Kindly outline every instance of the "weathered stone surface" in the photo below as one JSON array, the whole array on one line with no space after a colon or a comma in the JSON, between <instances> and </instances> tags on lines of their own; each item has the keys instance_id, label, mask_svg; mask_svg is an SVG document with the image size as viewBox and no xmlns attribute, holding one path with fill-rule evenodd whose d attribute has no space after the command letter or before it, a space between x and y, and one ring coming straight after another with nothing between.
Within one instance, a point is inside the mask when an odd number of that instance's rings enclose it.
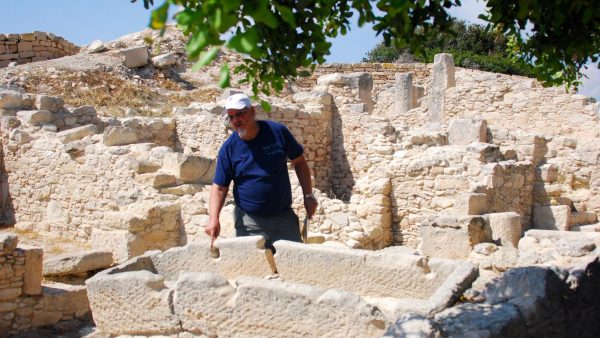
<instances>
[{"instance_id":1,"label":"weathered stone surface","mask_svg":"<svg viewBox=\"0 0 600 338\"><path fill-rule=\"evenodd\" d=\"M492 239L502 245L512 245L516 248L521 237L521 228L520 215L514 212L507 212L505 213L494 213L486 215L492 232Z\"/></svg>"},{"instance_id":2,"label":"weathered stone surface","mask_svg":"<svg viewBox=\"0 0 600 338\"><path fill-rule=\"evenodd\" d=\"M486 213L488 209L488 199L486 194L476 193L468 193L459 195L456 199L453 207L454 211L457 215L465 216L470 215L482 215Z\"/></svg>"},{"instance_id":3,"label":"weathered stone surface","mask_svg":"<svg viewBox=\"0 0 600 338\"><path fill-rule=\"evenodd\" d=\"M535 205L533 208L533 215L532 220L533 224L533 228L545 230L561 230L566 231L570 229L569 219L571 212L569 207L565 205L551 206L543 206Z\"/></svg>"},{"instance_id":4,"label":"weathered stone surface","mask_svg":"<svg viewBox=\"0 0 600 338\"><path fill-rule=\"evenodd\" d=\"M177 61L176 54L172 53L166 53L168 54L163 54L156 56L151 59L152 64L156 67L161 68L169 66L176 64Z\"/></svg>"},{"instance_id":5,"label":"weathered stone surface","mask_svg":"<svg viewBox=\"0 0 600 338\"><path fill-rule=\"evenodd\" d=\"M61 142L66 143L64 144L71 142L83 139L84 137L93 135L97 133L98 129L96 125L88 125L66 130L58 133L57 136Z\"/></svg>"},{"instance_id":6,"label":"weathered stone surface","mask_svg":"<svg viewBox=\"0 0 600 338\"><path fill-rule=\"evenodd\" d=\"M433 321L424 316L411 314L404 315L397 319L387 330L383 337L386 338L397 338L401 337L410 338L436 338L441 337L440 327Z\"/></svg>"},{"instance_id":7,"label":"weathered stone surface","mask_svg":"<svg viewBox=\"0 0 600 338\"><path fill-rule=\"evenodd\" d=\"M103 230L94 229L92 232L91 239L92 246L94 250L105 251L109 251L112 253L113 261L116 263L121 263L132 257L139 255L144 252L146 248L141 238L128 231L122 230L103 231Z\"/></svg>"},{"instance_id":8,"label":"weathered stone surface","mask_svg":"<svg viewBox=\"0 0 600 338\"><path fill-rule=\"evenodd\" d=\"M94 315L94 322L101 331L116 335L129 334L169 334L178 332L182 329L179 320L172 312L173 291L166 287L162 276L144 270L138 271L115 273L99 273L86 281L90 305ZM114 309L120 309L117 316Z\"/></svg>"},{"instance_id":9,"label":"weathered stone surface","mask_svg":"<svg viewBox=\"0 0 600 338\"><path fill-rule=\"evenodd\" d=\"M17 88L12 89L4 88L0 87L0 109L24 110L28 110L34 108L34 100L28 95L17 90Z\"/></svg>"},{"instance_id":10,"label":"weathered stone surface","mask_svg":"<svg viewBox=\"0 0 600 338\"><path fill-rule=\"evenodd\" d=\"M109 267L113 264L112 252L95 250L93 251L89 251L73 252L59 255L51 258L44 261L43 268L44 276L60 276L81 273Z\"/></svg>"},{"instance_id":11,"label":"weathered stone surface","mask_svg":"<svg viewBox=\"0 0 600 338\"><path fill-rule=\"evenodd\" d=\"M216 168L216 160L197 156L186 155L179 153L170 153L165 156L161 170L166 173L172 174L179 180L186 183L195 183L208 184L212 183L212 179Z\"/></svg>"},{"instance_id":12,"label":"weathered stone surface","mask_svg":"<svg viewBox=\"0 0 600 338\"><path fill-rule=\"evenodd\" d=\"M47 110L53 113L58 113L63 109L64 105L64 100L59 97L43 95L36 95L36 106L38 110Z\"/></svg>"},{"instance_id":13,"label":"weathered stone surface","mask_svg":"<svg viewBox=\"0 0 600 338\"><path fill-rule=\"evenodd\" d=\"M473 142L478 142L487 143L487 121L482 119L454 119L450 124L448 131L448 141L450 145L467 145Z\"/></svg>"},{"instance_id":14,"label":"weathered stone surface","mask_svg":"<svg viewBox=\"0 0 600 338\"><path fill-rule=\"evenodd\" d=\"M42 125L50 122L53 120L53 116L51 112L47 110L31 110L29 111L18 111L17 116L21 121L21 122L25 124L36 125Z\"/></svg>"},{"instance_id":15,"label":"weathered stone surface","mask_svg":"<svg viewBox=\"0 0 600 338\"><path fill-rule=\"evenodd\" d=\"M129 68L137 68L142 67L148 64L149 56L148 50L147 46L139 46L137 47L133 47L125 49L119 51L121 55L125 57L124 65Z\"/></svg>"},{"instance_id":16,"label":"weathered stone surface","mask_svg":"<svg viewBox=\"0 0 600 338\"><path fill-rule=\"evenodd\" d=\"M287 281L331 288L338 288L371 297L381 297L425 299L432 297L447 280L450 275L449 271L458 270L459 266L457 262L433 259L428 261L425 257L403 253L376 253L364 250L346 250L328 246L308 245L286 241L276 241L275 245L276 251L275 260L279 274ZM448 295L442 296L438 294L443 299L435 299L441 302L449 302ZM378 274L378 283L372 283L371 276ZM305 265L301 262L311 262Z\"/></svg>"},{"instance_id":17,"label":"weathered stone surface","mask_svg":"<svg viewBox=\"0 0 600 338\"><path fill-rule=\"evenodd\" d=\"M37 247L23 245L19 248L24 251L25 261L25 269L23 277L23 285L22 290L24 295L39 295L42 291L41 283L42 281L43 248Z\"/></svg>"},{"instance_id":18,"label":"weathered stone surface","mask_svg":"<svg viewBox=\"0 0 600 338\"><path fill-rule=\"evenodd\" d=\"M454 63L452 55L444 53L434 55L434 58L432 80L426 118L427 122L439 123L444 122L444 118L443 114L444 110L444 94L445 90L455 86L455 78Z\"/></svg>"},{"instance_id":19,"label":"weathered stone surface","mask_svg":"<svg viewBox=\"0 0 600 338\"><path fill-rule=\"evenodd\" d=\"M334 336L342 335L366 337L378 337L383 334L387 325L387 320L380 311L356 295L335 289L322 289L304 285L298 285L249 277L241 277L236 280L238 286L235 307L236 317L246 317L250 312L255 315L239 327L235 325L228 325L232 330L240 332L236 335L245 336L244 330L260 336L272 331L281 336L289 332L299 331L308 336L321 336L330 334ZM264 307L265 315L253 311L256 307L255 299L264 299L270 295L276 295L276 301L274 305L269 304ZM293 310L289 310L291 304L296 304ZM300 304L304 304L303 308L299 308Z\"/></svg>"},{"instance_id":20,"label":"weathered stone surface","mask_svg":"<svg viewBox=\"0 0 600 338\"><path fill-rule=\"evenodd\" d=\"M409 110L413 108L413 77L411 73L397 73L395 76L395 114L401 115L406 114Z\"/></svg>"},{"instance_id":21,"label":"weathered stone surface","mask_svg":"<svg viewBox=\"0 0 600 338\"><path fill-rule=\"evenodd\" d=\"M127 127L111 126L106 128L103 134L103 144L107 146L113 146L126 145L138 142L139 140L137 133L132 129Z\"/></svg>"},{"instance_id":22,"label":"weathered stone surface","mask_svg":"<svg viewBox=\"0 0 600 338\"><path fill-rule=\"evenodd\" d=\"M106 47L102 40L95 40L90 43L86 50L90 53L98 53L103 51L106 50Z\"/></svg>"},{"instance_id":23,"label":"weathered stone surface","mask_svg":"<svg viewBox=\"0 0 600 338\"><path fill-rule=\"evenodd\" d=\"M438 257L446 257L455 259L468 257L475 244L491 240L491 230L482 217L470 216L457 217L443 216L438 217L434 217L424 220L421 230L421 237L423 238L422 247L423 253L429 256Z\"/></svg>"},{"instance_id":24,"label":"weathered stone surface","mask_svg":"<svg viewBox=\"0 0 600 338\"><path fill-rule=\"evenodd\" d=\"M218 260L210 256L210 243L208 239L188 244L182 247L170 249L151 258L156 270L168 280L176 280L180 271L199 272L197 271L213 272L228 278L234 278L240 275L248 275L261 277L273 274L266 259L264 247L264 239L259 236L244 237L223 239L219 238L215 241L214 246L218 251Z\"/></svg>"},{"instance_id":25,"label":"weathered stone surface","mask_svg":"<svg viewBox=\"0 0 600 338\"><path fill-rule=\"evenodd\" d=\"M32 327L48 326L52 326L56 324L61 320L66 318L69 319L82 317L89 313L90 309L90 305L87 295L86 287L82 285L75 285L53 282L46 282L42 287L42 292L43 296L39 304L34 308L32 322Z\"/></svg>"}]
</instances>

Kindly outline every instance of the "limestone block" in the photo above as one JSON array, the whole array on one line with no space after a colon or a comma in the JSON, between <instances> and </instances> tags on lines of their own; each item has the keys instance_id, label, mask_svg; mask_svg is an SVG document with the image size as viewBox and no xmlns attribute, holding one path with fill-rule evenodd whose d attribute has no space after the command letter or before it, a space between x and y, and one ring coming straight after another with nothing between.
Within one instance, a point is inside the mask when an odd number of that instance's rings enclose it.
<instances>
[{"instance_id":1,"label":"limestone block","mask_svg":"<svg viewBox=\"0 0 600 338\"><path fill-rule=\"evenodd\" d=\"M114 126L110 126L105 129L103 136L103 144L107 146L113 146L126 145L138 142L139 140L137 133L133 129L126 127Z\"/></svg>"},{"instance_id":2,"label":"limestone block","mask_svg":"<svg viewBox=\"0 0 600 338\"><path fill-rule=\"evenodd\" d=\"M163 54L156 56L151 59L152 64L157 68L161 68L173 65L177 63L176 53L166 53L168 54Z\"/></svg>"},{"instance_id":3,"label":"limestone block","mask_svg":"<svg viewBox=\"0 0 600 338\"><path fill-rule=\"evenodd\" d=\"M561 310L562 306L560 300L563 286L561 281L550 267L529 267L515 268L508 271L500 278L498 282L492 284L482 293L487 301L493 304L504 303L508 303L516 306L523 315L526 320L530 320L545 313L552 314Z\"/></svg>"},{"instance_id":4,"label":"limestone block","mask_svg":"<svg viewBox=\"0 0 600 338\"><path fill-rule=\"evenodd\" d=\"M140 174L136 175L135 180L143 184L150 186L154 188L159 189L170 187L176 185L176 177L168 173L158 172L153 172L149 173Z\"/></svg>"},{"instance_id":5,"label":"limestone block","mask_svg":"<svg viewBox=\"0 0 600 338\"><path fill-rule=\"evenodd\" d=\"M84 126L78 127L60 132L57 135L60 141L66 144L67 143L83 139L84 137L93 135L98 132L97 126L92 124Z\"/></svg>"},{"instance_id":6,"label":"limestone block","mask_svg":"<svg viewBox=\"0 0 600 338\"><path fill-rule=\"evenodd\" d=\"M61 319L82 317L90 312L90 305L88 300L86 287L83 285L73 285L55 282L45 282L42 288L43 297L39 303L34 309L32 320L32 327L48 326L52 326L59 322Z\"/></svg>"},{"instance_id":7,"label":"limestone block","mask_svg":"<svg viewBox=\"0 0 600 338\"><path fill-rule=\"evenodd\" d=\"M443 311L434 317L435 322L439 325L446 336L451 337L468 337L474 334L481 337L488 337L492 336L491 332L500 337L516 337L527 336L527 328L523 325L518 308L511 304L467 303L463 303ZM481 315L485 312L485 316Z\"/></svg>"},{"instance_id":8,"label":"limestone block","mask_svg":"<svg viewBox=\"0 0 600 338\"><path fill-rule=\"evenodd\" d=\"M455 119L450 124L448 131L448 140L450 145L467 145L473 142L478 142L487 143L487 122L483 119Z\"/></svg>"},{"instance_id":9,"label":"limestone block","mask_svg":"<svg viewBox=\"0 0 600 338\"><path fill-rule=\"evenodd\" d=\"M260 236L252 236L248 237L228 238L219 238L213 243L219 254L219 258L211 258L210 253L210 240L206 239L188 244L182 247L172 248L151 258L157 272L164 276L166 280L176 280L180 271L199 272L197 271L214 272L227 278L234 278L239 275L264 276L271 275L272 272L266 259L264 247L264 239Z\"/></svg>"},{"instance_id":10,"label":"limestone block","mask_svg":"<svg viewBox=\"0 0 600 338\"><path fill-rule=\"evenodd\" d=\"M559 230L568 231L570 228L569 220L571 216L571 212L569 207L565 205L551 206L546 206L534 205L532 217L533 229L554 230Z\"/></svg>"},{"instance_id":11,"label":"limestone block","mask_svg":"<svg viewBox=\"0 0 600 338\"><path fill-rule=\"evenodd\" d=\"M174 297L174 312L181 321L183 330L193 332L201 332L207 336L223 336L226 329L226 322L233 319L232 316L234 311L230 303L236 292L236 290L225 277L209 272L186 272L182 271L177 279L175 296ZM262 305L257 304L257 306L262 308Z\"/></svg>"},{"instance_id":12,"label":"limestone block","mask_svg":"<svg viewBox=\"0 0 600 338\"><path fill-rule=\"evenodd\" d=\"M34 100L28 95L19 91L17 88L6 88L0 87L0 109L23 110L28 110L34 108Z\"/></svg>"},{"instance_id":13,"label":"limestone block","mask_svg":"<svg viewBox=\"0 0 600 338\"><path fill-rule=\"evenodd\" d=\"M59 276L75 274L86 272L99 269L104 269L109 267L113 264L112 253L107 251L94 250L90 251L83 251L66 253L51 258L44 261L43 268L44 276Z\"/></svg>"},{"instance_id":14,"label":"limestone block","mask_svg":"<svg viewBox=\"0 0 600 338\"><path fill-rule=\"evenodd\" d=\"M136 68L146 66L148 63L149 55L147 46L136 46L138 47L133 47L121 50L120 49L120 54L125 57L124 65L129 68Z\"/></svg>"},{"instance_id":15,"label":"limestone block","mask_svg":"<svg viewBox=\"0 0 600 338\"><path fill-rule=\"evenodd\" d=\"M142 270L117 273L99 273L86 281L88 296L95 323L100 331L113 335L132 334L130 335L141 334L147 335L154 334L171 334L179 332L181 328L178 318L171 310L172 306L173 291L166 287L162 276L153 273L149 271Z\"/></svg>"},{"instance_id":16,"label":"limestone block","mask_svg":"<svg viewBox=\"0 0 600 338\"><path fill-rule=\"evenodd\" d=\"M413 108L413 87L412 83L413 79L412 73L395 73L395 93L394 98L395 110L395 114L401 116L407 113L411 109Z\"/></svg>"},{"instance_id":17,"label":"limestone block","mask_svg":"<svg viewBox=\"0 0 600 338\"><path fill-rule=\"evenodd\" d=\"M429 96L426 120L427 122L440 123L444 122L444 96L445 90L455 86L455 76L454 63L452 55L444 53L434 55L434 62L432 72L432 81Z\"/></svg>"},{"instance_id":18,"label":"limestone block","mask_svg":"<svg viewBox=\"0 0 600 338\"><path fill-rule=\"evenodd\" d=\"M85 49L90 53L98 53L103 51L106 50L106 47L104 43L100 40L95 40L90 43L90 45Z\"/></svg>"},{"instance_id":19,"label":"limestone block","mask_svg":"<svg viewBox=\"0 0 600 338\"><path fill-rule=\"evenodd\" d=\"M17 116L21 121L24 124L37 125L41 125L52 122L53 116L51 112L47 110L30 110L28 111L18 111Z\"/></svg>"},{"instance_id":20,"label":"limestone block","mask_svg":"<svg viewBox=\"0 0 600 338\"><path fill-rule=\"evenodd\" d=\"M442 336L440 328L438 324L424 316L413 314L405 314L407 315L400 316L387 330L383 337L384 338L410 337L431 338L437 338Z\"/></svg>"},{"instance_id":21,"label":"limestone block","mask_svg":"<svg viewBox=\"0 0 600 338\"><path fill-rule=\"evenodd\" d=\"M146 249L146 245L142 239L128 231L122 230L105 231L93 228L91 237L92 247L94 250L105 251L109 251L112 253L113 261L116 263L121 263L132 257L142 254Z\"/></svg>"},{"instance_id":22,"label":"limestone block","mask_svg":"<svg viewBox=\"0 0 600 338\"><path fill-rule=\"evenodd\" d=\"M364 250L348 250L330 246L310 245L286 241L277 241L274 245L276 249L275 260L279 274L285 281L313 285L328 288L337 288L365 296L382 297L426 299L436 292L437 288L442 284L454 267L451 262L442 262L437 260L430 264L420 256L403 253L381 253ZM377 283L373 283L372 278L374 274L378 276ZM430 274L432 266L436 273Z\"/></svg>"},{"instance_id":23,"label":"limestone block","mask_svg":"<svg viewBox=\"0 0 600 338\"><path fill-rule=\"evenodd\" d=\"M18 236L12 234L2 233L0 235L0 251L1 251L6 254L11 254L13 250L17 247L18 243Z\"/></svg>"},{"instance_id":24,"label":"limestone block","mask_svg":"<svg viewBox=\"0 0 600 338\"><path fill-rule=\"evenodd\" d=\"M597 214L594 212L581 211L579 212L572 212L569 220L569 224L570 226L581 225L591 224L597 222Z\"/></svg>"},{"instance_id":25,"label":"limestone block","mask_svg":"<svg viewBox=\"0 0 600 338\"><path fill-rule=\"evenodd\" d=\"M540 176L544 182L549 183L553 183L557 181L559 177L559 169L557 165L547 163L543 165L538 168Z\"/></svg>"},{"instance_id":26,"label":"limestone block","mask_svg":"<svg viewBox=\"0 0 600 338\"><path fill-rule=\"evenodd\" d=\"M505 212L503 213L494 213L486 215L490 227L492 232L492 239L499 242L502 246L511 245L516 248L521 237L521 228L520 215L515 212Z\"/></svg>"},{"instance_id":27,"label":"limestone block","mask_svg":"<svg viewBox=\"0 0 600 338\"><path fill-rule=\"evenodd\" d=\"M305 109L309 112L312 117L319 117L325 121L330 121L332 114L333 96L329 93L325 91L321 91L315 90L316 91L304 92L298 92L293 95L293 102L300 103L304 105Z\"/></svg>"},{"instance_id":28,"label":"limestone block","mask_svg":"<svg viewBox=\"0 0 600 338\"><path fill-rule=\"evenodd\" d=\"M482 215L486 213L488 209L488 199L486 194L480 193L469 193L460 195L456 198L453 209L455 213L462 216L471 215Z\"/></svg>"},{"instance_id":29,"label":"limestone block","mask_svg":"<svg viewBox=\"0 0 600 338\"><path fill-rule=\"evenodd\" d=\"M63 109L64 105L64 100L59 97L43 95L36 95L36 106L38 110L47 110L53 113L58 113Z\"/></svg>"},{"instance_id":30,"label":"limestone block","mask_svg":"<svg viewBox=\"0 0 600 338\"><path fill-rule=\"evenodd\" d=\"M42 291L42 275L43 253L43 249L39 247L21 245L19 248L24 251L25 261L25 267L22 291L24 295L39 295Z\"/></svg>"},{"instance_id":31,"label":"limestone block","mask_svg":"<svg viewBox=\"0 0 600 338\"><path fill-rule=\"evenodd\" d=\"M225 325L230 331L223 336L243 337L252 336L274 336L281 337L292 336L291 332L298 332L298 336L319 337L323 336L342 337L380 337L384 332L388 322L384 315L376 308L357 295L335 289L322 289L307 285L301 285L249 277L241 277L236 280L237 290L234 300L232 319ZM257 305L262 311L256 311Z\"/></svg>"},{"instance_id":32,"label":"limestone block","mask_svg":"<svg viewBox=\"0 0 600 338\"><path fill-rule=\"evenodd\" d=\"M422 240L422 250L424 254L433 257L440 257L458 259L463 259L468 257L471 251L476 244L483 242L491 241L491 230L483 218L475 216L443 216L435 217L425 217L422 222L420 233Z\"/></svg>"},{"instance_id":33,"label":"limestone block","mask_svg":"<svg viewBox=\"0 0 600 338\"><path fill-rule=\"evenodd\" d=\"M216 168L216 160L198 156L177 153L168 153L163 160L163 164L161 171L174 175L177 179L187 183L193 183L208 184L212 183L212 179Z\"/></svg>"}]
</instances>

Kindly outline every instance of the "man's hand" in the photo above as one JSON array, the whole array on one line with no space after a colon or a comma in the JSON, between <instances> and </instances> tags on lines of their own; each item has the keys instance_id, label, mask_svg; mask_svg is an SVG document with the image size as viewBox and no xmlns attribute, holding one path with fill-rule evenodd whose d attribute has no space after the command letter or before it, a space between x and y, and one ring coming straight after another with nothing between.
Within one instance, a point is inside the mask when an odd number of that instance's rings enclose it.
<instances>
[{"instance_id":1,"label":"man's hand","mask_svg":"<svg viewBox=\"0 0 600 338\"><path fill-rule=\"evenodd\" d=\"M221 229L219 221L217 219L217 222L211 223L208 224L205 228L205 233L210 237L212 241L218 237L220 233L220 229Z\"/></svg>"},{"instance_id":2,"label":"man's hand","mask_svg":"<svg viewBox=\"0 0 600 338\"><path fill-rule=\"evenodd\" d=\"M305 209L307 213L307 217L310 219L315 214L318 204L318 203L315 197L311 195L312 196L305 197L304 199L304 203Z\"/></svg>"}]
</instances>

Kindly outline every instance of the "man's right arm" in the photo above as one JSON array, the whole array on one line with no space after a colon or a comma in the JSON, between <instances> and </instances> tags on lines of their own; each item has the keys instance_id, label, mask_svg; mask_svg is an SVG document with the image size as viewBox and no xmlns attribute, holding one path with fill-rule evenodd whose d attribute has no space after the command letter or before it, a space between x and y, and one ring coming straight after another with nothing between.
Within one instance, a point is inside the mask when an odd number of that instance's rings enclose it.
<instances>
[{"instance_id":1,"label":"man's right arm","mask_svg":"<svg viewBox=\"0 0 600 338\"><path fill-rule=\"evenodd\" d=\"M218 237L220 233L220 227L219 216L227 195L229 187L225 186L221 186L213 183L211 189L209 203L209 223L205 228L205 232L209 237L214 238Z\"/></svg>"}]
</instances>

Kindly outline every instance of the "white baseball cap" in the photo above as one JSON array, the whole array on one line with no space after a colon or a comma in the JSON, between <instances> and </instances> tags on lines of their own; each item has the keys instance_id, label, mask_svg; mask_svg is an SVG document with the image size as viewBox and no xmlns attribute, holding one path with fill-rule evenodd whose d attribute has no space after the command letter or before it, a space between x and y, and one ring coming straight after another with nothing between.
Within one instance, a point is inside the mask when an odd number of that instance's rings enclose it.
<instances>
[{"instance_id":1,"label":"white baseball cap","mask_svg":"<svg viewBox=\"0 0 600 338\"><path fill-rule=\"evenodd\" d=\"M246 95L242 93L237 93L228 97L225 102L225 110L232 109L242 109L251 107L251 102L250 98Z\"/></svg>"}]
</instances>

